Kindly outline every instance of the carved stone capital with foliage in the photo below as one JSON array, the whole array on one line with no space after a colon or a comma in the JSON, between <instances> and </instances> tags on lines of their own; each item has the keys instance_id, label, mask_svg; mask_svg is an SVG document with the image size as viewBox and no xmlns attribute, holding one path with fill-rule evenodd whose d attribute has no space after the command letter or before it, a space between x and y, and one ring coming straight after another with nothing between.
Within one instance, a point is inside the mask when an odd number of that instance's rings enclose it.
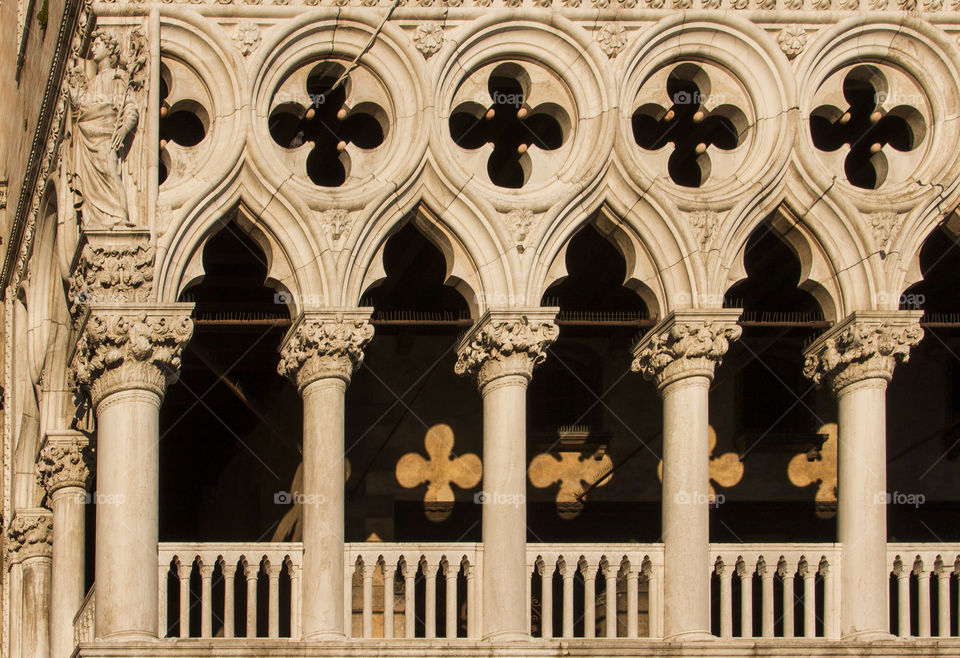
<instances>
[{"instance_id":1,"label":"carved stone capital with foliage","mask_svg":"<svg viewBox=\"0 0 960 658\"><path fill-rule=\"evenodd\" d=\"M48 438L47 443L41 451L37 467L37 481L51 497L58 489L70 487L88 488L90 483L95 465L94 451L85 438L77 437L72 439Z\"/></svg>"},{"instance_id":2,"label":"carved stone capital with foliage","mask_svg":"<svg viewBox=\"0 0 960 658\"><path fill-rule=\"evenodd\" d=\"M311 383L323 378L337 378L349 383L352 373L362 365L364 349L374 335L374 329L368 320L373 309L365 308L307 311L301 314L288 333L280 348L281 358L277 372L295 382L301 392Z\"/></svg>"},{"instance_id":3,"label":"carved stone capital with foliage","mask_svg":"<svg viewBox=\"0 0 960 658\"><path fill-rule=\"evenodd\" d=\"M23 562L32 558L52 558L52 540L53 530L52 513L47 509L19 510L12 520L7 531L7 540L8 559L10 563Z\"/></svg>"},{"instance_id":4,"label":"carved stone capital with foliage","mask_svg":"<svg viewBox=\"0 0 960 658\"><path fill-rule=\"evenodd\" d=\"M110 394L124 390L143 389L151 391L162 397L168 385L176 380L181 363L181 353L193 334L192 312L194 304L158 304L154 305L92 305L82 324L77 348L73 358L71 376L73 388L89 395L94 407Z\"/></svg>"},{"instance_id":5,"label":"carved stone capital with foliage","mask_svg":"<svg viewBox=\"0 0 960 658\"><path fill-rule=\"evenodd\" d=\"M547 348L558 338L559 330L554 322L558 308L539 308L527 310L488 310L461 341L457 350L458 356L454 371L459 375L475 376L479 388L483 390L486 384L500 377L511 375L521 375L529 381L535 366L545 361Z\"/></svg>"},{"instance_id":6,"label":"carved stone capital with foliage","mask_svg":"<svg viewBox=\"0 0 960 658\"><path fill-rule=\"evenodd\" d=\"M919 323L923 311L882 311L878 312L856 312L822 335L805 350L804 375L819 385L827 383L835 394L848 385L867 379L877 378L890 381L896 363L908 361L910 349L918 344L924 335Z\"/></svg>"},{"instance_id":7,"label":"carved stone capital with foliage","mask_svg":"<svg viewBox=\"0 0 960 658\"><path fill-rule=\"evenodd\" d=\"M155 249L149 243L149 235L131 234L125 239L98 239L102 236L90 235L82 248L70 280L70 310L73 317L79 319L90 304L95 303L117 304L126 303L144 303L149 301L152 290Z\"/></svg>"},{"instance_id":8,"label":"carved stone capital with foliage","mask_svg":"<svg viewBox=\"0 0 960 658\"><path fill-rule=\"evenodd\" d=\"M731 343L741 336L742 330L737 321L742 311L738 309L719 309L710 311L676 311L671 313L648 332L634 348L634 359L631 366L633 371L642 373L646 379L655 381L660 391L673 382L690 376L704 376L712 379L716 365L720 364Z\"/></svg>"}]
</instances>

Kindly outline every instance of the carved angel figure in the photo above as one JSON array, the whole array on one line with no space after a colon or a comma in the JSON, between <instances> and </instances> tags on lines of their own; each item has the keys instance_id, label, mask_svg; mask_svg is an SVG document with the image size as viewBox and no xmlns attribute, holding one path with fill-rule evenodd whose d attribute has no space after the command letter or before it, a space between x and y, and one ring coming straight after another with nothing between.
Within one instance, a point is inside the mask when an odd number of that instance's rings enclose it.
<instances>
[{"instance_id":1,"label":"carved angel figure","mask_svg":"<svg viewBox=\"0 0 960 658\"><path fill-rule=\"evenodd\" d=\"M128 140L137 126L139 113L133 92L137 74L144 63L144 59L135 59L125 70L120 63L120 45L115 36L98 29L92 36L89 52L91 60L82 62L70 72L70 97L73 120L73 168L71 184L76 207L80 207L84 228L113 228L117 226L131 226L122 174L122 165Z\"/></svg>"}]
</instances>

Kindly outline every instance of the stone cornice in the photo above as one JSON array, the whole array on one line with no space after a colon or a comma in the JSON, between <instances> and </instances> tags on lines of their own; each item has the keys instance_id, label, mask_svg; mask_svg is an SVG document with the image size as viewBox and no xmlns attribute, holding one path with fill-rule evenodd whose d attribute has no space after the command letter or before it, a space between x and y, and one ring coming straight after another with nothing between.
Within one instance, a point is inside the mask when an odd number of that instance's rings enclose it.
<instances>
[{"instance_id":1,"label":"stone cornice","mask_svg":"<svg viewBox=\"0 0 960 658\"><path fill-rule=\"evenodd\" d=\"M11 522L7 531L7 541L8 563L18 563L32 558L43 557L48 558L52 557L52 536L53 532L52 513L48 510L42 508L19 510Z\"/></svg>"},{"instance_id":2,"label":"stone cornice","mask_svg":"<svg viewBox=\"0 0 960 658\"><path fill-rule=\"evenodd\" d=\"M835 394L847 385L866 379L877 378L889 381L897 362L908 361L910 348L916 346L924 335L918 323L923 311L857 311L823 334L804 351L804 375L819 385L827 382Z\"/></svg>"},{"instance_id":3,"label":"stone cornice","mask_svg":"<svg viewBox=\"0 0 960 658\"><path fill-rule=\"evenodd\" d=\"M67 431L48 434L46 444L39 454L37 482L43 486L49 495L62 488L71 487L88 488L90 483L95 465L94 452L85 436L77 432Z\"/></svg>"},{"instance_id":4,"label":"stone cornice","mask_svg":"<svg viewBox=\"0 0 960 658\"><path fill-rule=\"evenodd\" d=\"M645 335L634 348L631 370L642 373L646 379L655 381L659 390L680 379L693 376L713 377L715 366L720 364L731 343L740 337L742 330L736 323L742 313L742 309L718 309L705 311L697 310L683 310L671 312Z\"/></svg>"},{"instance_id":5,"label":"stone cornice","mask_svg":"<svg viewBox=\"0 0 960 658\"><path fill-rule=\"evenodd\" d=\"M529 309L489 310L478 320L468 334L462 338L457 348L458 357L455 366L456 374L474 376L480 389L493 380L506 375L520 375L530 379L534 367L545 360L547 348L557 339L559 332L554 321L559 309L550 307L538 307Z\"/></svg>"},{"instance_id":6,"label":"stone cornice","mask_svg":"<svg viewBox=\"0 0 960 658\"><path fill-rule=\"evenodd\" d=\"M162 397L168 384L176 380L182 351L192 335L193 323L190 318L194 304L180 304L116 305L92 304L80 326L78 344L72 360L71 383L76 390L89 394L94 407L111 393L134 389L143 389L151 391Z\"/></svg>"},{"instance_id":7,"label":"stone cornice","mask_svg":"<svg viewBox=\"0 0 960 658\"><path fill-rule=\"evenodd\" d=\"M288 332L280 348L281 358L278 368L278 372L294 381L301 392L312 382L325 378L338 378L348 383L354 371L361 366L363 359L363 350L374 334L374 329L369 320L373 308L337 308L302 312Z\"/></svg>"}]
</instances>

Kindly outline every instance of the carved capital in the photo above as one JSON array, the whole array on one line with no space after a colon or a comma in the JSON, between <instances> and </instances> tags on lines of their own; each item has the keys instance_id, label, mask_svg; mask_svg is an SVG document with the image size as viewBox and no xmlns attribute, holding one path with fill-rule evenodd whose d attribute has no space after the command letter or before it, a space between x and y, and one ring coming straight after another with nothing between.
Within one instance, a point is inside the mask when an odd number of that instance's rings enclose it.
<instances>
[{"instance_id":1,"label":"carved capital","mask_svg":"<svg viewBox=\"0 0 960 658\"><path fill-rule=\"evenodd\" d=\"M847 385L867 379L876 378L890 381L896 363L908 361L910 348L918 344L924 335L918 321L923 311L898 311L894 312L856 312L822 335L805 350L804 375L819 385L827 382L835 395Z\"/></svg>"},{"instance_id":2,"label":"carved capital","mask_svg":"<svg viewBox=\"0 0 960 658\"><path fill-rule=\"evenodd\" d=\"M86 240L81 249L71 276L69 293L71 314L77 320L81 319L90 304L103 303L107 304L142 303L149 301L152 290L155 250L149 243L149 233L141 231L86 231Z\"/></svg>"},{"instance_id":3,"label":"carved capital","mask_svg":"<svg viewBox=\"0 0 960 658\"><path fill-rule=\"evenodd\" d=\"M660 391L672 382L691 376L704 376L712 379L715 367L720 364L731 343L740 337L742 330L736 323L741 313L742 309L719 309L710 311L673 311L645 335L634 348L634 359L631 367L633 371L642 373L646 379L655 381Z\"/></svg>"},{"instance_id":4,"label":"carved capital","mask_svg":"<svg viewBox=\"0 0 960 658\"><path fill-rule=\"evenodd\" d=\"M558 338L559 330L554 322L558 309L554 308L535 308L537 309L508 311L494 310L487 311L461 341L457 348L458 356L454 371L459 375L474 376L480 389L493 380L506 375L522 375L528 380L532 377L533 368L545 360L547 348Z\"/></svg>"},{"instance_id":5,"label":"carved capital","mask_svg":"<svg viewBox=\"0 0 960 658\"><path fill-rule=\"evenodd\" d=\"M20 510L10 523L7 533L8 560L12 563L21 562L33 558L52 558L52 538L53 530L52 515L50 511L45 509Z\"/></svg>"},{"instance_id":6,"label":"carved capital","mask_svg":"<svg viewBox=\"0 0 960 658\"><path fill-rule=\"evenodd\" d=\"M71 377L73 387L82 393L88 393L94 406L112 393L124 390L141 389L149 390L162 397L168 385L176 380L181 361L181 353L193 334L193 323L190 317L194 304L158 304L154 305L93 305L81 325L78 345L73 358Z\"/></svg>"},{"instance_id":7,"label":"carved capital","mask_svg":"<svg viewBox=\"0 0 960 658\"><path fill-rule=\"evenodd\" d=\"M309 384L322 378L339 378L349 383L352 373L362 365L364 349L374 335L374 329L369 320L372 308L355 308L303 312L291 328L280 347L281 356L278 372L294 381L301 392Z\"/></svg>"},{"instance_id":8,"label":"carved capital","mask_svg":"<svg viewBox=\"0 0 960 658\"><path fill-rule=\"evenodd\" d=\"M57 490L68 487L88 488L95 465L94 452L85 437L78 434L74 436L48 437L45 447L41 450L37 467L38 472L37 477L38 483L51 495Z\"/></svg>"}]
</instances>

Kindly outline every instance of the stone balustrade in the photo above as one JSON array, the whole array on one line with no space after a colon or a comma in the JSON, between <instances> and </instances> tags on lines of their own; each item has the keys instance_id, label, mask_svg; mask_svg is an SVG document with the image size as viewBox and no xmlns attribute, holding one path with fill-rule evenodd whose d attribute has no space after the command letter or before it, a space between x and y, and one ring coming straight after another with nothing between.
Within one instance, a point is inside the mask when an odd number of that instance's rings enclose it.
<instances>
[{"instance_id":1,"label":"stone balustrade","mask_svg":"<svg viewBox=\"0 0 960 658\"><path fill-rule=\"evenodd\" d=\"M888 564L891 574L890 603L891 631L902 637L958 637L960 626L960 605L955 597L951 596L952 582L960 582L960 544L925 544L891 543L887 546Z\"/></svg>"}]
</instances>

